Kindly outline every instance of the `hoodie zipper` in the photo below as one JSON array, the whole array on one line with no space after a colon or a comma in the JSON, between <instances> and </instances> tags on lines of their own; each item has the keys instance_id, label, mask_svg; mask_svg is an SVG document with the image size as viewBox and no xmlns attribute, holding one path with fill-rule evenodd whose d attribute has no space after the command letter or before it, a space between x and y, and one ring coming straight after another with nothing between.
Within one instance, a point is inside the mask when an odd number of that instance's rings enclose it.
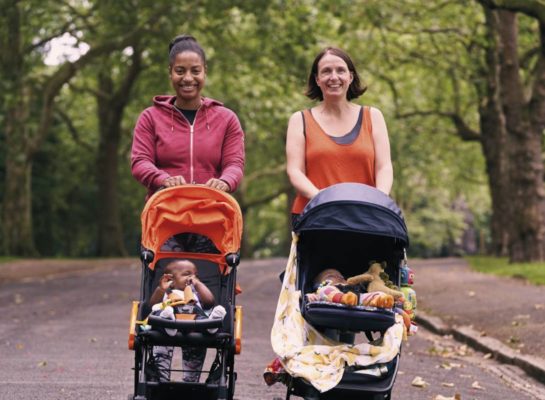
<instances>
[{"instance_id":1,"label":"hoodie zipper","mask_svg":"<svg viewBox=\"0 0 545 400\"><path fill-rule=\"evenodd\" d=\"M194 167L193 163L194 153L194 123L190 125L190 181L193 185L195 183L194 180ZM195 119L196 121L196 117L195 115Z\"/></svg>"},{"instance_id":2,"label":"hoodie zipper","mask_svg":"<svg viewBox=\"0 0 545 400\"><path fill-rule=\"evenodd\" d=\"M198 114L202 106L202 104L197 110L195 114L195 117L193 121L193 124L190 124L190 181L193 185L194 184L196 183L194 177L194 126L197 120Z\"/></svg>"}]
</instances>

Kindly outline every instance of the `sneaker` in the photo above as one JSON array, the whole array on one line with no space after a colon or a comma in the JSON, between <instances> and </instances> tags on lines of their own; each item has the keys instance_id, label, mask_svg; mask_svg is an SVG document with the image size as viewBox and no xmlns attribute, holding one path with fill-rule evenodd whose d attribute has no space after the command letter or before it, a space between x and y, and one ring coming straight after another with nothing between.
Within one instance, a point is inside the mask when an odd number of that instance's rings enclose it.
<instances>
[{"instance_id":1,"label":"sneaker","mask_svg":"<svg viewBox=\"0 0 545 400\"><path fill-rule=\"evenodd\" d=\"M267 366L263 374L263 378L268 386L271 386L278 382L286 384L288 375L281 363L279 358L276 358L270 362Z\"/></svg>"}]
</instances>

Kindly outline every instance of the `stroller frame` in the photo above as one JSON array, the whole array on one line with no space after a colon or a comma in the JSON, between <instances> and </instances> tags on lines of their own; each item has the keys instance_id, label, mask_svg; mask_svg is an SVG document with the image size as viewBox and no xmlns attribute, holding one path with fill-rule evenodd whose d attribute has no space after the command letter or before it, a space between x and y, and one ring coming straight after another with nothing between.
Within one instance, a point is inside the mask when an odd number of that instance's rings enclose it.
<instances>
[{"instance_id":1,"label":"stroller frame","mask_svg":"<svg viewBox=\"0 0 545 400\"><path fill-rule=\"evenodd\" d=\"M236 268L240 260L239 252L242 227L242 219L239 206L231 196L217 190L195 185L188 185L160 191L149 199L142 213L142 224L143 230L141 255L142 269L139 301L133 303L130 327L129 348L135 351L134 366L134 394L128 397L133 400L155 400L180 398L191 399L232 400L234 396L236 373L234 369L235 354L240 353L241 308L236 306ZM196 265L201 281L210 288L216 299L216 303L224 306L226 314L223 320L212 319L192 320L168 320L150 314L151 308L148 302L167 264L174 259L190 260ZM175 381L161 382L151 379L148 368L154 345L178 347L186 346L216 349L216 357L211 369L200 371L208 374L207 382L191 382ZM166 250L163 246L166 240L180 233L188 233L206 237L215 248L209 253L196 253L190 248L179 251ZM174 328L178 332L173 336L167 335L163 328ZM144 319L152 329L142 329ZM217 327L217 332L212 334L206 330ZM181 372L181 370L170 368L170 372Z\"/></svg>"},{"instance_id":2,"label":"stroller frame","mask_svg":"<svg viewBox=\"0 0 545 400\"><path fill-rule=\"evenodd\" d=\"M389 310L369 309L323 304L308 304L305 294L314 291L312 281L319 272L327 268L336 268L346 277L364 273L371 261L386 261L386 272L394 284L400 285L400 268L405 258L405 250L408 246L408 235L401 211L389 197L376 189L363 184L345 183L332 186L322 191L310 201L294 226L294 232L298 235L296 288L301 291L300 307L303 317L314 327L327 331L328 336L333 332L338 335L335 339L348 343L354 343L355 333L362 332L369 338L378 331L382 335L395 321L395 313ZM288 382L286 400L292 395L302 396L306 399L390 399L399 364L400 351L387 365L389 373L380 379L372 378L346 370L339 384L327 392L320 393L302 378L291 377Z\"/></svg>"}]
</instances>

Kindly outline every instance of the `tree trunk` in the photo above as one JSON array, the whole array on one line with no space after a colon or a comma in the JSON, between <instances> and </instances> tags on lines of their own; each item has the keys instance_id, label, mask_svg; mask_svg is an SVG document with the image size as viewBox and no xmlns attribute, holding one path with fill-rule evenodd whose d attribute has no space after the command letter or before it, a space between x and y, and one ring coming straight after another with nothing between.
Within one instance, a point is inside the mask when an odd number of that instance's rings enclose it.
<instances>
[{"instance_id":1,"label":"tree trunk","mask_svg":"<svg viewBox=\"0 0 545 400\"><path fill-rule=\"evenodd\" d=\"M18 158L14 152L7 152L5 164L6 169L4 189L3 216L3 246L5 255L26 256L38 256L33 237L31 201L31 175L32 163L27 160L24 153L19 153ZM22 129L14 132L10 129L6 129L6 145L12 148L21 147L14 135L22 135Z\"/></svg>"},{"instance_id":2,"label":"tree trunk","mask_svg":"<svg viewBox=\"0 0 545 400\"><path fill-rule=\"evenodd\" d=\"M525 98L519 71L518 46L518 27L516 14L510 11L498 10L500 22L498 26L502 44L501 78L503 107L509 139L508 147L510 164L509 173L510 190L508 199L513 204L510 225L510 239L509 254L511 262L534 261L541 261L545 259L545 228L544 219L545 201L543 182L542 139L542 132L536 132L531 126L529 105Z\"/></svg>"},{"instance_id":3,"label":"tree trunk","mask_svg":"<svg viewBox=\"0 0 545 400\"><path fill-rule=\"evenodd\" d=\"M127 251L124 245L122 226L120 218L118 196L118 173L119 145L121 137L121 127L124 110L130 99L130 92L142 68L141 61L141 51L136 44L133 48L132 62L125 72L124 79L115 91L111 66L106 59L98 77L99 87L97 99L99 126L99 143L96 161L96 178L98 185L98 202L99 206L98 219L98 244L97 252L99 256L127 256Z\"/></svg>"},{"instance_id":4,"label":"tree trunk","mask_svg":"<svg viewBox=\"0 0 545 400\"><path fill-rule=\"evenodd\" d=\"M31 194L31 177L32 163L25 146L25 141L29 134L27 121L28 109L24 100L24 89L23 80L20 74L23 66L23 55L21 51L20 11L16 1L12 1L3 11L4 15L0 20L3 27L0 51L1 69L2 106L5 110L4 129L6 154L5 159L5 177L2 210L2 247L4 255L38 255L34 241L32 225Z\"/></svg>"},{"instance_id":5,"label":"tree trunk","mask_svg":"<svg viewBox=\"0 0 545 400\"><path fill-rule=\"evenodd\" d=\"M506 197L512 206L509 224L509 254L511 262L543 261L545 257L545 190L543 182L542 135L545 128L545 6L541 1L491 0L477 0L483 5L486 16L496 13L499 21L496 26L501 42L501 86L502 106L508 138L508 144L510 165L508 174L510 187ZM539 21L540 33L540 49L538 63L532 71L526 71L534 83L528 99L526 99L521 81L518 48L518 30L516 12L522 12ZM490 11L498 7L501 11Z\"/></svg>"},{"instance_id":6,"label":"tree trunk","mask_svg":"<svg viewBox=\"0 0 545 400\"><path fill-rule=\"evenodd\" d=\"M485 159L492 204L491 230L492 244L491 253L497 256L507 256L509 249L509 224L511 220L511 203L509 199L509 159L507 151L508 145L508 139L502 107L500 73L500 60L501 42L497 30L499 22L497 13L485 8L485 13L487 29L487 46L485 58L486 70L482 73L486 77L483 85L476 88L480 95L480 105L479 109L481 138L481 145Z\"/></svg>"},{"instance_id":7,"label":"tree trunk","mask_svg":"<svg viewBox=\"0 0 545 400\"><path fill-rule=\"evenodd\" d=\"M97 255L102 257L117 256L126 256L127 252L123 242L123 236L119 212L119 207L117 190L118 184L118 152L121 124L121 118L116 109L108 108L109 103L99 101L99 129L100 133L98 151L96 162L96 178L98 185L98 232Z\"/></svg>"}]
</instances>

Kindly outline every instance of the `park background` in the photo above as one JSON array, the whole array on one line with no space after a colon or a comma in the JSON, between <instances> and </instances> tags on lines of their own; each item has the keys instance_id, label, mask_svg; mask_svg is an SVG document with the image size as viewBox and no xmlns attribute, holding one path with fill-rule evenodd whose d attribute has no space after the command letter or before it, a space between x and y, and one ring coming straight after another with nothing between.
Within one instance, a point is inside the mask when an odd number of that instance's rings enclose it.
<instances>
[{"instance_id":1,"label":"park background","mask_svg":"<svg viewBox=\"0 0 545 400\"><path fill-rule=\"evenodd\" d=\"M243 257L251 258L286 256L290 245L289 210L294 194L285 173L285 132L290 114L313 104L304 95L309 69L316 54L326 46L340 46L352 56L368 91L355 102L380 108L388 125L394 169L393 197L404 212L411 239L410 257L477 255L499 256L516 263L545 260L545 188L543 182L543 131L545 127L545 4L541 1L492 0L428 1L361 0L315 1L250 0L145 1L65 0L57 2L1 0L0 33L0 227L0 255L5 260L15 257L99 257L136 256L145 191L130 175L130 151L133 127L140 112L151 104L153 95L173 93L168 76L168 42L184 32L195 36L208 54L208 79L203 94L220 100L238 114L246 134L245 178L235 195L244 214Z\"/></svg>"}]
</instances>

